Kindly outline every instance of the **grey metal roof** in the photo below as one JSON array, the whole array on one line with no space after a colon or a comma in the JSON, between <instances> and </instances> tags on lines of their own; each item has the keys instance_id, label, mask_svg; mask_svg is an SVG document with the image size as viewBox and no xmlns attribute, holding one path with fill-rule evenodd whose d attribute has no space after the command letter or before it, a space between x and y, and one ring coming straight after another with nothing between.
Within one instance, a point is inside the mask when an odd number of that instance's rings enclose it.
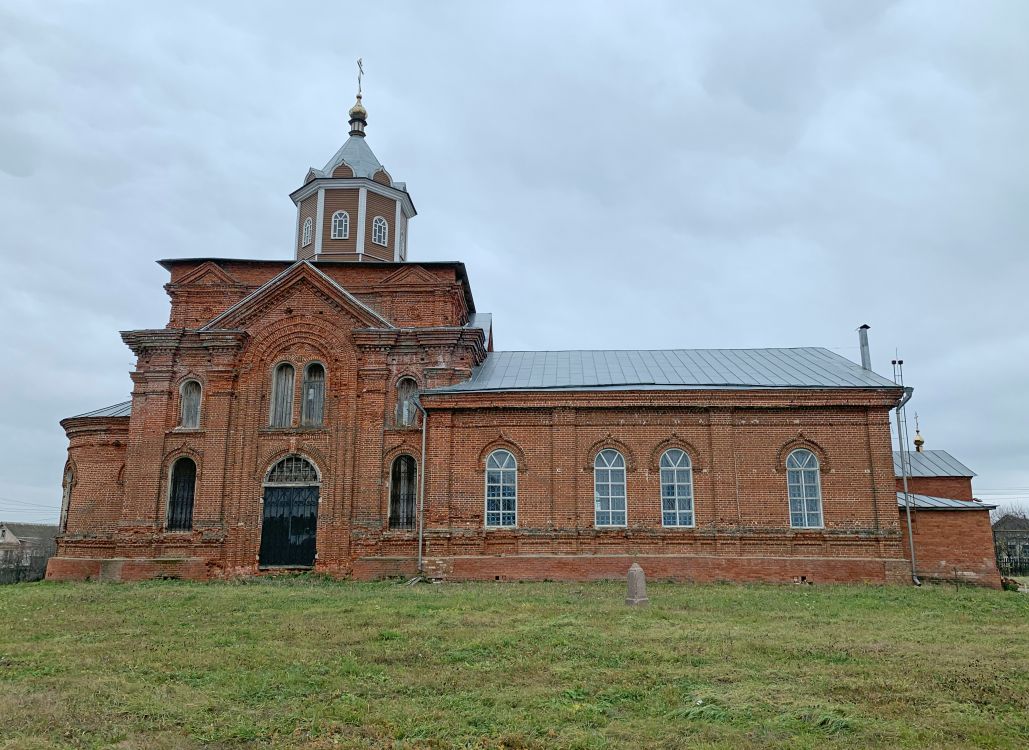
<instances>
[{"instance_id":1,"label":"grey metal roof","mask_svg":"<svg viewBox=\"0 0 1029 750\"><path fill-rule=\"evenodd\" d=\"M492 313L472 313L469 317L469 319L464 328L477 328L483 331L485 339L488 342L492 325Z\"/></svg>"},{"instance_id":2,"label":"grey metal roof","mask_svg":"<svg viewBox=\"0 0 1029 750\"><path fill-rule=\"evenodd\" d=\"M374 174L383 168L368 145L365 138L361 136L351 136L326 164L321 170L316 169L312 170L320 177L331 177L333 170L342 163L346 163L353 171L355 177L371 178Z\"/></svg>"},{"instance_id":3,"label":"grey metal roof","mask_svg":"<svg viewBox=\"0 0 1029 750\"><path fill-rule=\"evenodd\" d=\"M975 473L944 450L925 450L921 453L914 451L909 452L911 470L909 476L914 477L975 477ZM893 451L893 457L896 477L903 476L900 451Z\"/></svg>"},{"instance_id":4,"label":"grey metal roof","mask_svg":"<svg viewBox=\"0 0 1029 750\"><path fill-rule=\"evenodd\" d=\"M918 494L910 493L911 507L916 509L939 510L994 510L997 506L975 501L969 501L946 498L942 498ZM905 508L903 492L897 492L898 507Z\"/></svg>"},{"instance_id":5,"label":"grey metal roof","mask_svg":"<svg viewBox=\"0 0 1029 750\"><path fill-rule=\"evenodd\" d=\"M131 400L130 400L99 409L89 412L77 415L70 418L97 417L128 417L131 413Z\"/></svg>"},{"instance_id":6,"label":"grey metal roof","mask_svg":"<svg viewBox=\"0 0 1029 750\"><path fill-rule=\"evenodd\" d=\"M669 390L694 389L834 388L899 388L894 383L824 348L785 348L781 349L750 349L577 351L491 352L468 381L427 391L433 393L528 390Z\"/></svg>"}]
</instances>

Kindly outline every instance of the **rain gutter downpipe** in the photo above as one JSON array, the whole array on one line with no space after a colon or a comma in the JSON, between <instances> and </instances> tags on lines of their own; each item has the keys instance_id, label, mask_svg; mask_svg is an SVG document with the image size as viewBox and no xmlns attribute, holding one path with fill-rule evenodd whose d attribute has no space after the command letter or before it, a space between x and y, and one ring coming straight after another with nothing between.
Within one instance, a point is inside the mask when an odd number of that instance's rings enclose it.
<instances>
[{"instance_id":1,"label":"rain gutter downpipe","mask_svg":"<svg viewBox=\"0 0 1029 750\"><path fill-rule=\"evenodd\" d=\"M903 427L903 411L906 404L911 398L913 394L913 387L904 387L904 394L898 401L895 408L898 434L898 441L900 449L902 482L911 564L911 578L914 586L922 586L917 574L917 565L913 532L913 528L908 480L910 473L910 459Z\"/></svg>"},{"instance_id":2,"label":"rain gutter downpipe","mask_svg":"<svg viewBox=\"0 0 1029 750\"><path fill-rule=\"evenodd\" d=\"M415 394L412 400L413 405L422 413L421 450L418 493L418 545L417 568L418 575L422 576L424 572L423 551L424 529L424 501L426 462L426 440L428 416L427 412L420 402L419 394Z\"/></svg>"}]
</instances>

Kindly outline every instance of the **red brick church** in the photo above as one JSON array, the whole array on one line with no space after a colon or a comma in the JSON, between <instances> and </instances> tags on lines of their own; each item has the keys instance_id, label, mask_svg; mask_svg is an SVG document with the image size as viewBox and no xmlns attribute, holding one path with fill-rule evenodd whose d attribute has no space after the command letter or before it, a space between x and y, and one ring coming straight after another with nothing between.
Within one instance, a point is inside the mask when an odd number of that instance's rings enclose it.
<instances>
[{"instance_id":1,"label":"red brick church","mask_svg":"<svg viewBox=\"0 0 1029 750\"><path fill-rule=\"evenodd\" d=\"M293 260L163 259L172 311L166 327L121 333L137 358L130 401L62 420L69 440L58 555L49 564L49 579L213 578L286 569L309 569L358 578L422 574L443 579L589 579L619 577L637 560L651 577L679 580L908 582L912 574L905 517L899 510L889 417L904 389L863 367L822 348L732 350L494 351L491 315L478 311L463 263L408 260L408 222L417 214L406 185L384 169L366 142L367 113L359 97L350 114L350 137L320 170L312 168L292 197L297 213ZM972 500L969 479L967 497L913 496L919 575L998 585L986 506Z\"/></svg>"}]
</instances>

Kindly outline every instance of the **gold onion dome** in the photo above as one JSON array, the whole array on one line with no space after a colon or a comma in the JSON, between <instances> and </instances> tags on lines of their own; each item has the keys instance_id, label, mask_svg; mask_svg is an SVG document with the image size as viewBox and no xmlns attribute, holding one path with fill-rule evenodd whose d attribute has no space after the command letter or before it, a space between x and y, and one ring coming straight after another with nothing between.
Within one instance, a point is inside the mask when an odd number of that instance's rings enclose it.
<instances>
[{"instance_id":1,"label":"gold onion dome","mask_svg":"<svg viewBox=\"0 0 1029 750\"><path fill-rule=\"evenodd\" d=\"M367 112L362 103L362 96L359 92L356 97L356 101L352 108L348 111L351 118L366 118Z\"/></svg>"}]
</instances>

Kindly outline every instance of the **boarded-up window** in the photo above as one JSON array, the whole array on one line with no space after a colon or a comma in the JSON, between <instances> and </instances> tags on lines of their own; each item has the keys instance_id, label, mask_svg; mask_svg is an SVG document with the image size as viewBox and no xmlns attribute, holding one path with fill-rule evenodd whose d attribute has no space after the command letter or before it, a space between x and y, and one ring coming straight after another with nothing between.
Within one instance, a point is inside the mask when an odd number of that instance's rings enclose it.
<instances>
[{"instance_id":1,"label":"boarded-up window","mask_svg":"<svg viewBox=\"0 0 1029 750\"><path fill-rule=\"evenodd\" d=\"M66 533L72 492L74 481L74 474L70 465L65 468L63 480L62 493L62 502L60 516L60 533Z\"/></svg>"},{"instance_id":2,"label":"boarded-up window","mask_svg":"<svg viewBox=\"0 0 1029 750\"><path fill-rule=\"evenodd\" d=\"M183 383L180 389L180 427L190 429L195 429L199 427L202 388L196 380L188 380Z\"/></svg>"},{"instance_id":3,"label":"boarded-up window","mask_svg":"<svg viewBox=\"0 0 1029 750\"><path fill-rule=\"evenodd\" d=\"M167 525L168 531L189 531L192 527L192 520L197 469L194 461L186 456L176 460L172 467L169 494Z\"/></svg>"},{"instance_id":4,"label":"boarded-up window","mask_svg":"<svg viewBox=\"0 0 1029 750\"><path fill-rule=\"evenodd\" d=\"M417 467L415 460L411 456L403 455L395 459L391 468L389 529L413 529L415 525L415 510Z\"/></svg>"},{"instance_id":5,"label":"boarded-up window","mask_svg":"<svg viewBox=\"0 0 1029 750\"><path fill-rule=\"evenodd\" d=\"M303 395L302 412L302 425L307 426L318 426L323 425L325 385L325 369L320 363L313 363L308 365L305 371L302 391Z\"/></svg>"},{"instance_id":6,"label":"boarded-up window","mask_svg":"<svg viewBox=\"0 0 1029 750\"><path fill-rule=\"evenodd\" d=\"M272 427L289 427L292 423L293 393L295 371L292 365L283 363L276 367L273 377L270 423Z\"/></svg>"},{"instance_id":7,"label":"boarded-up window","mask_svg":"<svg viewBox=\"0 0 1029 750\"><path fill-rule=\"evenodd\" d=\"M398 426L411 426L415 424L415 413L414 398L417 392L417 383L411 378L402 378L397 385L397 395L396 422Z\"/></svg>"}]
</instances>

